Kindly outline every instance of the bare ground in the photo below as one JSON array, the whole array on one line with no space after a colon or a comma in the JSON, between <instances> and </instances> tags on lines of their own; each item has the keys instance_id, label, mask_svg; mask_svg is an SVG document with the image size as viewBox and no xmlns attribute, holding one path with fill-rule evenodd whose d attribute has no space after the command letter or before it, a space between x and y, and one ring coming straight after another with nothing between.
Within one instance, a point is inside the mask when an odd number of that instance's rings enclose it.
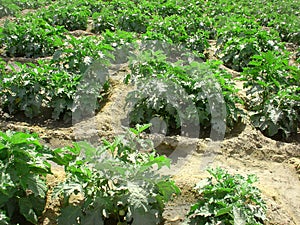
<instances>
[{"instance_id":1,"label":"bare ground","mask_svg":"<svg viewBox=\"0 0 300 225\"><path fill-rule=\"evenodd\" d=\"M156 135L151 136L158 147L158 152L170 156L187 152L186 156L165 173L170 173L182 190L182 195L167 204L164 216L168 225L181 224L191 204L196 201L196 196L192 189L197 182L209 174L204 170L208 166L214 167L219 166L226 169L230 172L244 175L251 174L256 174L260 180L257 184L268 206L268 220L266 224L279 225L289 224L294 225L300 224L300 142L286 143L272 140L264 136L245 120L245 124L238 128L231 135L227 135L223 141L214 144L210 139L195 139L177 136L169 137L163 137ZM39 134L45 144L54 147L69 145L76 140L85 139L95 142L104 137L110 139L116 134L121 132L121 120L125 118L128 111L125 106L125 97L132 88L123 84L122 80L127 71L126 67L122 67L119 72L111 71L111 77L112 85L108 101L98 114L92 118L70 127L64 127L59 124L37 124L13 121L4 118L0 119L0 130L8 129L35 132ZM56 225L55 218L59 213L59 202L52 200L49 194L44 216L41 220L42 225ZM64 174L61 168L53 167L54 176L48 176L48 183L52 187L60 180L64 179Z\"/></svg>"}]
</instances>

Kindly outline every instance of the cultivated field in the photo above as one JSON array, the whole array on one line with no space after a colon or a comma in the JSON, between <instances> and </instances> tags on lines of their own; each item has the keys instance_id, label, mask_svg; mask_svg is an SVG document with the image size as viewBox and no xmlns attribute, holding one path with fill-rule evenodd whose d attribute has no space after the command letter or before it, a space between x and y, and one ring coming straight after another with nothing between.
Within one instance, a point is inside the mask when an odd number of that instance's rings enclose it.
<instances>
[{"instance_id":1,"label":"cultivated field","mask_svg":"<svg viewBox=\"0 0 300 225\"><path fill-rule=\"evenodd\" d=\"M67 225L82 224L86 225L197 224L273 224L300 224L300 12L300 0L208 1L180 1L69 0L65 1L25 0L0 0L0 209L0 225L12 224Z\"/></svg>"}]
</instances>

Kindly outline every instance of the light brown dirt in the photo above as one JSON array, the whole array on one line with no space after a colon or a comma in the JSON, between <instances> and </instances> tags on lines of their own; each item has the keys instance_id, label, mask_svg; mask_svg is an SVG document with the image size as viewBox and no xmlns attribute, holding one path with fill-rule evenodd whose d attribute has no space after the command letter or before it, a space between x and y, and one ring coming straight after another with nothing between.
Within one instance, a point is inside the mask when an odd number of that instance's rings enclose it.
<instances>
[{"instance_id":1,"label":"light brown dirt","mask_svg":"<svg viewBox=\"0 0 300 225\"><path fill-rule=\"evenodd\" d=\"M228 139L220 143L220 148L215 156L208 159L212 162L207 165L205 151L209 142L200 139L201 145L198 145L198 149L186 160L184 165L177 172L173 177L178 184L186 190L192 189L195 184L209 174L202 168L202 165L213 167L220 167L225 169L234 174L238 173L244 176L251 174L256 174L259 179L257 186L262 192L263 199L266 201L268 208L268 222L265 224L300 224L300 218L299 214L300 210L300 188L299 165L299 145L293 144L281 143L280 147L273 147L277 144L275 141L269 140L251 128L247 127L238 137ZM166 224L180 224L188 210L190 204L196 201L192 198L183 199L180 197L168 205L164 216L169 220ZM255 138L251 133L258 134L260 138ZM178 218L172 223L172 218Z\"/></svg>"},{"instance_id":2,"label":"light brown dirt","mask_svg":"<svg viewBox=\"0 0 300 225\"><path fill-rule=\"evenodd\" d=\"M181 224L191 204L196 201L196 196L192 190L195 184L208 175L205 171L205 166L219 166L226 169L230 172L244 175L251 174L256 174L259 179L257 186L262 192L263 197L268 205L268 225L295 225L300 224L300 146L299 142L287 143L275 141L265 137L246 122L246 126L242 126L238 131L234 131L232 135L228 135L225 140L208 149L211 143L209 139L191 139L184 137L164 137L156 135L152 137L158 147L158 152L170 156L175 150L183 155L186 151L191 154L172 167L173 171L165 171L171 173L173 178L182 190L182 195L167 204L164 216L168 225ZM0 118L0 130L13 130L34 132L39 134L44 143L54 148L69 145L74 141L83 139L98 143L103 138L111 139L117 134L122 132L120 120L125 119L129 109L125 107L125 98L132 87L124 85L122 81L129 69L122 65L120 70L111 69L111 84L110 94L107 102L100 112L92 118L70 127L65 127L60 124L37 124L33 122L23 122L13 121L9 118ZM50 198L51 191L48 196L46 209L40 224L47 225L56 225L55 218L59 213L59 202ZM62 168L53 166L53 176L48 176L48 187L53 187L60 181L64 179L64 173ZM211 59L217 59L214 54L216 48L215 41L210 41L211 47L207 53ZM91 35L86 31L73 31L74 36ZM223 66L222 66L236 78L240 74ZM9 17L0 19L0 26L4 25L6 19L10 20L14 18ZM6 59L16 61L24 61L28 59ZM238 81L238 87L242 89L242 83ZM244 98L244 91L239 94ZM292 57L292 65L295 61Z\"/></svg>"},{"instance_id":3,"label":"light brown dirt","mask_svg":"<svg viewBox=\"0 0 300 225\"><path fill-rule=\"evenodd\" d=\"M262 192L263 197L268 206L268 224L276 225L287 224L295 225L300 224L300 149L300 143L286 143L272 140L264 136L246 122L246 125L227 137L221 142L211 147L211 139L192 139L185 137L163 137L156 135L152 137L162 154L171 155L174 149L178 152L190 149L189 156L180 161L171 172L173 178L182 190L182 195L175 199L166 206L164 216L168 225L181 224L191 204L197 200L192 190L195 184L208 175L203 166L220 166L232 173L238 173L243 175L256 174L259 179L257 186ZM128 92L132 89L122 83L122 76L127 75L127 70L124 66L119 74L112 70L112 85L107 103L97 115L91 119L71 127L54 127L34 125L22 122L16 122L1 120L0 125L1 130L9 129L34 132L38 133L45 143L53 147L59 147L67 145L71 145L72 141L84 138L93 141L99 141L104 137L110 139L116 134L121 132L120 120L126 116L125 98ZM55 217L59 214L59 202L54 201L48 196L47 208L40 224L55 225ZM53 187L58 181L64 179L64 174L61 168L53 167L54 176L48 177L49 186ZM214 153L209 155L208 149Z\"/></svg>"}]
</instances>

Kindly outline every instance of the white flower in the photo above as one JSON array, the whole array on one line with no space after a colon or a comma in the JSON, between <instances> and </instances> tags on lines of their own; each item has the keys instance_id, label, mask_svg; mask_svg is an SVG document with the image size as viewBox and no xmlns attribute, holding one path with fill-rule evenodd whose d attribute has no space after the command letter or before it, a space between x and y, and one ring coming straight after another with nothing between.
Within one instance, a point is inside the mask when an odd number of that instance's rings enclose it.
<instances>
[{"instance_id":1,"label":"white flower","mask_svg":"<svg viewBox=\"0 0 300 225\"><path fill-rule=\"evenodd\" d=\"M59 94L64 92L64 88L59 88L57 91L58 95Z\"/></svg>"},{"instance_id":2,"label":"white flower","mask_svg":"<svg viewBox=\"0 0 300 225\"><path fill-rule=\"evenodd\" d=\"M7 83L12 81L17 78L15 77L17 76L14 76L10 78L5 78L3 79L3 83Z\"/></svg>"},{"instance_id":3,"label":"white flower","mask_svg":"<svg viewBox=\"0 0 300 225\"><path fill-rule=\"evenodd\" d=\"M26 139L28 142L37 140L33 137L30 137Z\"/></svg>"},{"instance_id":4,"label":"white flower","mask_svg":"<svg viewBox=\"0 0 300 225\"><path fill-rule=\"evenodd\" d=\"M92 62L92 58L88 56L86 56L83 61L86 65L90 65Z\"/></svg>"},{"instance_id":5,"label":"white flower","mask_svg":"<svg viewBox=\"0 0 300 225\"><path fill-rule=\"evenodd\" d=\"M170 31L174 30L174 28L172 27L168 27L169 32Z\"/></svg>"},{"instance_id":6,"label":"white flower","mask_svg":"<svg viewBox=\"0 0 300 225\"><path fill-rule=\"evenodd\" d=\"M98 54L100 58L104 58L106 56L100 51L99 50Z\"/></svg>"},{"instance_id":7,"label":"white flower","mask_svg":"<svg viewBox=\"0 0 300 225\"><path fill-rule=\"evenodd\" d=\"M115 43L110 44L113 46L111 47L115 47L119 44Z\"/></svg>"},{"instance_id":8,"label":"white flower","mask_svg":"<svg viewBox=\"0 0 300 225\"><path fill-rule=\"evenodd\" d=\"M194 37L193 39L192 37L190 40L191 43L194 43L195 41Z\"/></svg>"},{"instance_id":9,"label":"white flower","mask_svg":"<svg viewBox=\"0 0 300 225\"><path fill-rule=\"evenodd\" d=\"M273 42L275 41L269 40L266 42L272 46L276 43Z\"/></svg>"}]
</instances>

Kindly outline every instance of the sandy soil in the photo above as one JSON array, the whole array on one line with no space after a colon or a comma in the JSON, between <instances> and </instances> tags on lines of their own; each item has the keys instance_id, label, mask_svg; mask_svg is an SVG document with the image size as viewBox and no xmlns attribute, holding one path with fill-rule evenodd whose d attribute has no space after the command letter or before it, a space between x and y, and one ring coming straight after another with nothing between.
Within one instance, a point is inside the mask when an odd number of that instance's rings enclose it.
<instances>
[{"instance_id":1,"label":"sandy soil","mask_svg":"<svg viewBox=\"0 0 300 225\"><path fill-rule=\"evenodd\" d=\"M172 157L176 152L181 154L184 158L180 160L164 173L170 173L182 190L182 195L167 204L164 214L166 220L165 224L173 225L181 223L191 204L196 201L194 192L192 190L195 184L208 175L204 168L208 166L219 166L233 173L239 173L243 175L256 174L259 179L257 185L262 192L264 198L268 205L268 224L278 225L289 224L300 224L300 146L299 142L291 143L286 143L272 140L264 136L245 121L246 124L239 127L222 141L214 144L210 139L194 139L180 136L166 137L156 135L148 136L155 142L160 153ZM127 68L123 66L119 71L111 70L111 80L112 84L107 102L100 112L92 118L70 127L64 127L57 124L33 124L2 118L0 122L0 130L8 129L34 132L38 133L45 143L52 147L58 147L71 144L75 140L85 139L94 142L104 137L108 139L121 132L121 120L125 118L128 111L125 106L125 95L134 88L122 84L123 77L128 73ZM50 199L49 194L47 208L41 224L55 225L55 218L59 213L59 203ZM64 178L64 174L61 168L53 168L54 175L49 177L49 185L53 186L60 180Z\"/></svg>"},{"instance_id":2,"label":"sandy soil","mask_svg":"<svg viewBox=\"0 0 300 225\"><path fill-rule=\"evenodd\" d=\"M179 136L167 137L156 135L149 136L156 144L159 153L176 158L176 154L183 157L168 170L163 171L170 174L182 190L182 195L167 204L164 214L166 225L174 225L181 224L191 204L197 200L193 190L195 184L208 175L205 169L208 165L214 167L219 166L226 169L230 172L244 175L251 174L256 174L259 179L257 186L262 191L263 197L268 206L268 225L300 225L300 142L286 143L269 139L264 136L246 121L244 125L238 127L221 142L215 143L208 139L193 139ZM38 133L44 143L54 148L69 145L74 141L83 139L98 143L103 138L111 139L121 131L122 120L126 122L127 114L129 109L125 107L125 97L134 87L124 85L122 81L128 70L126 66L121 64L120 68L112 68L110 72L111 86L108 100L99 113L90 119L79 123L74 126L68 126L59 122L54 123L50 121L38 122L12 118L0 110L0 130L7 130L28 131ZM44 215L41 219L41 225L55 225L55 218L59 213L59 202L52 200L49 192L48 200ZM60 180L64 179L64 173L61 167L53 167L53 175L48 177L48 183L50 187L55 186ZM214 53L215 48L211 47L208 52L209 58L215 58ZM90 32L74 32L74 36L85 35L90 35ZM223 67L229 71L236 78L239 73ZM12 20L10 17L0 19L0 25L4 25L5 19ZM210 41L211 46L215 45L215 41ZM242 89L242 84L238 82L238 87ZM16 59L5 59L10 62ZM244 96L243 90L239 95Z\"/></svg>"}]
</instances>

